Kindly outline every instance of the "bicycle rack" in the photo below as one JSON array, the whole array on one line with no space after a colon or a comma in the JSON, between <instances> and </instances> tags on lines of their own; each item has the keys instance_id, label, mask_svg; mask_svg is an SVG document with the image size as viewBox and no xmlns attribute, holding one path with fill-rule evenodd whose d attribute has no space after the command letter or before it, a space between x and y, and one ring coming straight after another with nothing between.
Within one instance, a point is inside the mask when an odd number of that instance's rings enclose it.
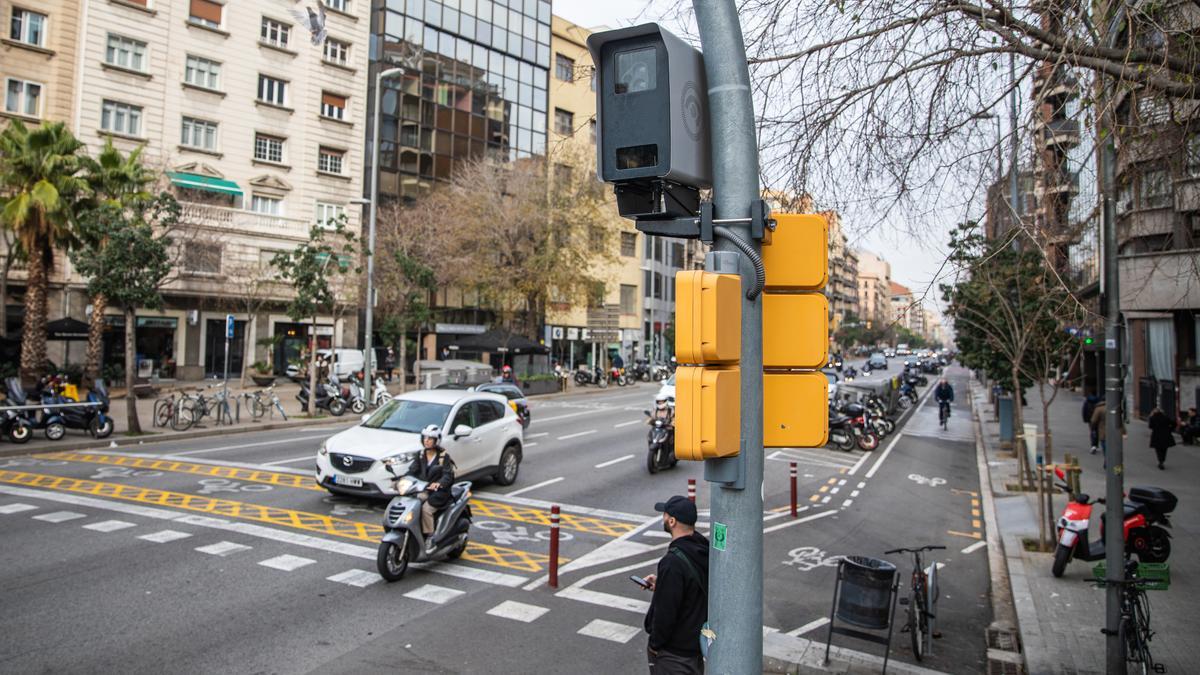
<instances>
[{"instance_id":1,"label":"bicycle rack","mask_svg":"<svg viewBox=\"0 0 1200 675\"><path fill-rule=\"evenodd\" d=\"M845 556L839 562L827 637L824 664L828 665L832 639L835 633L885 646L882 672L886 673L889 656L899 589L899 579L896 566L887 561L861 556ZM887 630L887 638L861 630L836 625L837 620L862 628L873 630Z\"/></svg>"}]
</instances>

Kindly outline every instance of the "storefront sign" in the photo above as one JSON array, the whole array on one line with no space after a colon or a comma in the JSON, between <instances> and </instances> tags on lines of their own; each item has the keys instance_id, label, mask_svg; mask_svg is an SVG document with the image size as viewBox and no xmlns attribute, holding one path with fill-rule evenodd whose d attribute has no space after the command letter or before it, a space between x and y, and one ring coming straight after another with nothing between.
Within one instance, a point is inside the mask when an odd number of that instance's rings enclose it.
<instances>
[{"instance_id":1,"label":"storefront sign","mask_svg":"<svg viewBox=\"0 0 1200 675\"><path fill-rule=\"evenodd\" d=\"M461 324L435 323L435 332L438 334L463 335L476 335L485 333L487 329L485 325L471 324Z\"/></svg>"},{"instance_id":2,"label":"storefront sign","mask_svg":"<svg viewBox=\"0 0 1200 675\"><path fill-rule=\"evenodd\" d=\"M572 327L566 330L568 340L579 340L579 329Z\"/></svg>"},{"instance_id":3,"label":"storefront sign","mask_svg":"<svg viewBox=\"0 0 1200 675\"><path fill-rule=\"evenodd\" d=\"M552 328L552 339L556 340L560 340L564 338L564 327L556 326Z\"/></svg>"}]
</instances>

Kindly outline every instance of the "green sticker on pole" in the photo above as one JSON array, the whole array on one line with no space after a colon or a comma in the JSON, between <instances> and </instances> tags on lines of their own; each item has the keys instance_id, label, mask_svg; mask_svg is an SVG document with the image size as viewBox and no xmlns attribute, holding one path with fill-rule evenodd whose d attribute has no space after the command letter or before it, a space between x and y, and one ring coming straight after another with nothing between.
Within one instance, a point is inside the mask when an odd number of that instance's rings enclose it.
<instances>
[{"instance_id":1,"label":"green sticker on pole","mask_svg":"<svg viewBox=\"0 0 1200 675\"><path fill-rule=\"evenodd\" d=\"M722 551L726 550L727 527L724 523L714 522L712 532L713 537L712 541L712 545L715 550Z\"/></svg>"}]
</instances>

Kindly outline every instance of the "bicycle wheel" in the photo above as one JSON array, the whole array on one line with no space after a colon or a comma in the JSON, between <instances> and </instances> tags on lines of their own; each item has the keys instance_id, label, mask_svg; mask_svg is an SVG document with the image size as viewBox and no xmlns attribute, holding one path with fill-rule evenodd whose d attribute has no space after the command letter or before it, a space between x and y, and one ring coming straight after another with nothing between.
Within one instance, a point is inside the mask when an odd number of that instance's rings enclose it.
<instances>
[{"instance_id":1,"label":"bicycle wheel","mask_svg":"<svg viewBox=\"0 0 1200 675\"><path fill-rule=\"evenodd\" d=\"M1138 594L1133 598L1131 623L1133 629L1130 641L1130 649L1127 658L1136 661L1143 673L1155 673L1155 665L1148 645L1152 635L1145 598L1139 588Z\"/></svg>"},{"instance_id":2,"label":"bicycle wheel","mask_svg":"<svg viewBox=\"0 0 1200 675\"><path fill-rule=\"evenodd\" d=\"M183 400L177 402L171 418L171 428L177 431L184 431L190 428L195 422L195 405L193 401L189 400Z\"/></svg>"},{"instance_id":3,"label":"bicycle wheel","mask_svg":"<svg viewBox=\"0 0 1200 675\"><path fill-rule=\"evenodd\" d=\"M250 400L250 406L252 415L254 419L258 419L264 416L268 410L267 406L259 396L255 395Z\"/></svg>"},{"instance_id":4,"label":"bicycle wheel","mask_svg":"<svg viewBox=\"0 0 1200 675\"><path fill-rule=\"evenodd\" d=\"M172 419L172 415L174 406L174 398L164 398L156 401L154 410L153 423L155 427L165 427L169 425Z\"/></svg>"},{"instance_id":5,"label":"bicycle wheel","mask_svg":"<svg viewBox=\"0 0 1200 675\"><path fill-rule=\"evenodd\" d=\"M917 578L914 582L914 586L910 597L909 608L909 632L915 658L920 661L924 658L926 647L926 641L927 621L925 599L926 595L924 582L920 578L920 574L916 573Z\"/></svg>"}]
</instances>

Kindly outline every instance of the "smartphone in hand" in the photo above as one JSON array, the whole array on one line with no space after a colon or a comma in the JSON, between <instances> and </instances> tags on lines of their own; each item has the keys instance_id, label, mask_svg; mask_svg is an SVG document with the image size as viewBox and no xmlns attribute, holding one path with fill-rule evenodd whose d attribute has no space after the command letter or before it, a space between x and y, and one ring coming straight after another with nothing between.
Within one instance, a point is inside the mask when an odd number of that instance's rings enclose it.
<instances>
[{"instance_id":1,"label":"smartphone in hand","mask_svg":"<svg viewBox=\"0 0 1200 675\"><path fill-rule=\"evenodd\" d=\"M651 588L649 583L644 579L635 575L630 575L629 579L644 589L648 590Z\"/></svg>"}]
</instances>

